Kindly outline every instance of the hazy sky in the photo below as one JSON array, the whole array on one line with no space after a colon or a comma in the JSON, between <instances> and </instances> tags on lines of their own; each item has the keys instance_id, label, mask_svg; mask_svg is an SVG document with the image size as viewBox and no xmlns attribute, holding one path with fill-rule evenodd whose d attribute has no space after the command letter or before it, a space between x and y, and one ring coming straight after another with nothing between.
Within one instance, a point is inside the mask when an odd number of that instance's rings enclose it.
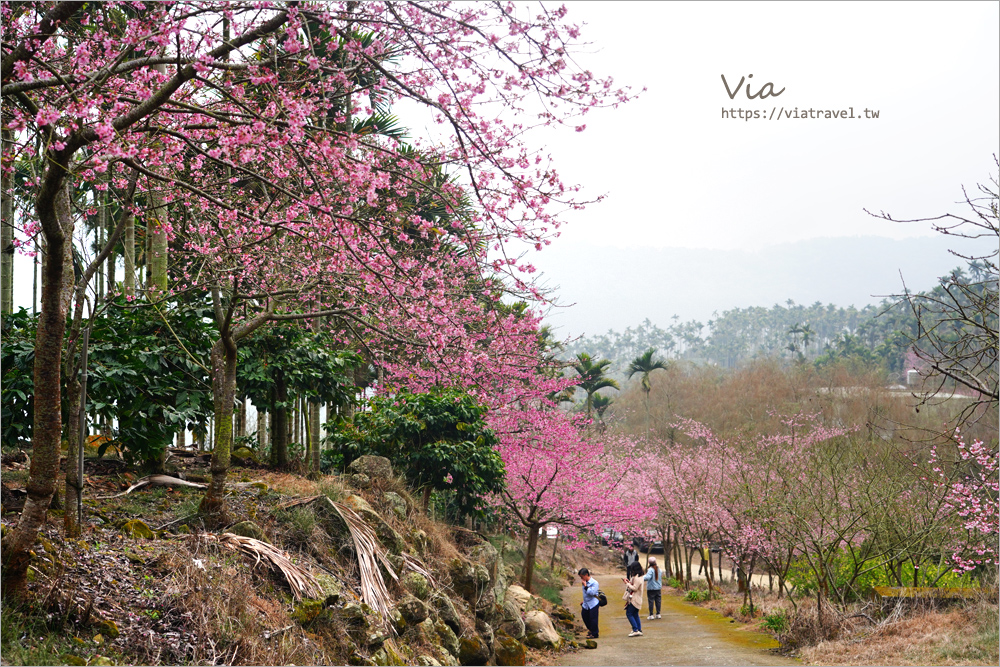
<instances>
[{"instance_id":1,"label":"hazy sky","mask_svg":"<svg viewBox=\"0 0 1000 667\"><path fill-rule=\"evenodd\" d=\"M573 289L582 267L574 266L573 257L593 247L645 248L674 247L746 250L818 237L871 235L894 238L931 235L929 225L897 225L869 217L862 208L915 219L957 210L963 184L971 188L997 171L992 156L1000 150L1000 5L993 3L588 3L568 2L569 16L585 24L582 36L593 45L578 62L598 73L611 73L618 83L648 89L639 99L616 110L598 110L589 115L585 133L552 132L547 144L567 181L583 183L591 194L607 193L604 202L570 215L561 240L531 257L552 284L562 285L581 310L600 313L601 303L588 303L587 291ZM660 289L636 288L637 271L619 264L605 277L621 301L652 300L651 311L670 312L669 291L691 290L702 275L682 276ZM610 304L607 323L563 312L551 320L576 334L634 325L643 318L619 318L616 313L642 311L627 304ZM853 109L855 119L722 119L722 109L758 110L766 116L780 109ZM731 101L721 77L732 87L750 73L753 94L770 81L781 96L748 100L743 89ZM721 299L705 308L720 311L738 304ZM863 119L865 108L879 111L878 119ZM717 279L725 280L725 267L711 268ZM943 271L957 262L942 256ZM865 272L861 264L844 271ZM683 318L704 315L679 311ZM763 294L759 305L772 305Z\"/></svg>"},{"instance_id":2,"label":"hazy sky","mask_svg":"<svg viewBox=\"0 0 1000 667\"><path fill-rule=\"evenodd\" d=\"M992 154L1000 150L1000 5L993 3L715 3L568 3L570 17L586 23L582 36L592 43L591 53L577 60L597 73L611 73L619 83L648 89L639 99L616 110L590 113L585 133L552 133L549 145L567 181L584 183L591 193L608 193L605 202L573 217L564 235L567 241L634 246L745 248L814 237L867 234L898 237L929 233L925 230L874 222L861 208L918 216L945 208L960 196L959 185L983 181L992 171ZM879 111L879 119L742 120L721 118L722 108L758 110L769 115L773 108L850 109L859 117L865 108ZM744 75L753 74L754 94L767 81L786 91L776 98L748 100L742 90L730 101L721 77L734 87Z\"/></svg>"}]
</instances>

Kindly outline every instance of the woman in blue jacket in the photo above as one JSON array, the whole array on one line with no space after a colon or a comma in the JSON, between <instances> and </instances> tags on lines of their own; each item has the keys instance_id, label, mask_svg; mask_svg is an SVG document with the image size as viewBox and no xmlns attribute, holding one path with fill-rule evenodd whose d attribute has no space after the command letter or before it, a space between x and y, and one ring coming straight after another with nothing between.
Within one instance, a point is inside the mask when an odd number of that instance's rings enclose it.
<instances>
[{"instance_id":1,"label":"woman in blue jacket","mask_svg":"<svg viewBox=\"0 0 1000 667\"><path fill-rule=\"evenodd\" d=\"M662 572L659 568L655 557L651 557L648 561L649 568L646 573L644 578L649 606L649 613L648 620L657 619L661 619Z\"/></svg>"},{"instance_id":2,"label":"woman in blue jacket","mask_svg":"<svg viewBox=\"0 0 1000 667\"><path fill-rule=\"evenodd\" d=\"M588 569L583 567L578 573L583 583L582 619L588 630L587 638L591 638L595 639L599 638L599 585L596 579L593 579Z\"/></svg>"}]
</instances>

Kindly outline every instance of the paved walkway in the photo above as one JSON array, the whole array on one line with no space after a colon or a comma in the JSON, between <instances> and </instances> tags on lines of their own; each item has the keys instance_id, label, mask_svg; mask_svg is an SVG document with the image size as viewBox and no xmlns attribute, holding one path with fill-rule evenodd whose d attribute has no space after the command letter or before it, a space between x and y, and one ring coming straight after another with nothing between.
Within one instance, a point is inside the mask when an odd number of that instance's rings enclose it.
<instances>
[{"instance_id":1,"label":"paved walkway","mask_svg":"<svg viewBox=\"0 0 1000 667\"><path fill-rule=\"evenodd\" d=\"M627 637L631 630L625 615L621 594L624 588L619 571L593 574L609 598L609 604L601 609L598 648L564 655L560 665L798 665L798 661L769 652L778 645L770 636L744 630L716 612L684 602L681 598L664 591L661 620L647 620L648 611L645 599L641 613L643 637ZM563 601L570 610L579 611L582 598L581 587L578 583L563 590Z\"/></svg>"}]
</instances>

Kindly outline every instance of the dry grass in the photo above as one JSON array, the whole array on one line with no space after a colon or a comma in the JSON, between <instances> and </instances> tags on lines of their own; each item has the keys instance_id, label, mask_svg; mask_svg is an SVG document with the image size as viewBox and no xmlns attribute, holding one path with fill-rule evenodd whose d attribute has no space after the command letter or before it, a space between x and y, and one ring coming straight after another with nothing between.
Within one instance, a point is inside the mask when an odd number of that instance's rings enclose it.
<instances>
[{"instance_id":1,"label":"dry grass","mask_svg":"<svg viewBox=\"0 0 1000 667\"><path fill-rule=\"evenodd\" d=\"M923 611L877 628L866 630L860 629L836 640L823 642L801 650L801 659L808 664L868 665L978 665L997 664L1000 659L997 642L997 606L994 600L991 610L988 605L975 605L964 608Z\"/></svg>"},{"instance_id":2,"label":"dry grass","mask_svg":"<svg viewBox=\"0 0 1000 667\"><path fill-rule=\"evenodd\" d=\"M179 548L172 557L171 570L162 604L181 612L177 615L183 625L180 636L188 639L178 645L174 655L149 656L148 665L168 662L200 664L335 664L338 660L321 643L310 641L301 627L291 621L286 606L271 596L263 597L258 595L266 586L248 570L244 563L219 552L218 547L202 543L195 548L178 542Z\"/></svg>"},{"instance_id":3,"label":"dry grass","mask_svg":"<svg viewBox=\"0 0 1000 667\"><path fill-rule=\"evenodd\" d=\"M429 547L429 556L444 560L458 557L460 554L453 541L450 529L444 524L433 521L420 511L415 511L409 516L411 525L422 531L427 535Z\"/></svg>"},{"instance_id":4,"label":"dry grass","mask_svg":"<svg viewBox=\"0 0 1000 667\"><path fill-rule=\"evenodd\" d=\"M310 496L319 493L319 482L311 480L301 476L289 473L275 473L261 470L254 472L254 478L263 481L276 491L284 495L293 496Z\"/></svg>"}]
</instances>

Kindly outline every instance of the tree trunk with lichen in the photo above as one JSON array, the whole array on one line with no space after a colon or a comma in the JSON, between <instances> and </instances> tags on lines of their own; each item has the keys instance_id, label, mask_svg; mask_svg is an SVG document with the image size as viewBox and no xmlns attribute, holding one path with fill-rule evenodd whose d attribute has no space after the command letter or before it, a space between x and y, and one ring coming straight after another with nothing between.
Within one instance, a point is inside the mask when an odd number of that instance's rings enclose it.
<instances>
[{"instance_id":1,"label":"tree trunk with lichen","mask_svg":"<svg viewBox=\"0 0 1000 667\"><path fill-rule=\"evenodd\" d=\"M222 337L214 344L211 352L213 397L216 429L211 462L211 481L206 494L201 503L199 510L207 528L217 528L227 523L227 514L224 500L226 479L230 461L233 437L233 409L236 387L237 349L232 337Z\"/></svg>"},{"instance_id":2,"label":"tree trunk with lichen","mask_svg":"<svg viewBox=\"0 0 1000 667\"><path fill-rule=\"evenodd\" d=\"M5 595L20 596L26 588L30 552L40 528L45 522L48 508L56 491L62 436L61 389L62 349L70 298L64 285L68 278L72 286L72 244L73 224L68 189L64 184L63 175L48 171L36 203L36 209L42 226L45 242L42 272L41 309L36 334L33 376L35 394L34 402L33 449L25 504L16 527L2 540L2 585ZM65 165L51 164L49 170L64 169Z\"/></svg>"}]
</instances>

